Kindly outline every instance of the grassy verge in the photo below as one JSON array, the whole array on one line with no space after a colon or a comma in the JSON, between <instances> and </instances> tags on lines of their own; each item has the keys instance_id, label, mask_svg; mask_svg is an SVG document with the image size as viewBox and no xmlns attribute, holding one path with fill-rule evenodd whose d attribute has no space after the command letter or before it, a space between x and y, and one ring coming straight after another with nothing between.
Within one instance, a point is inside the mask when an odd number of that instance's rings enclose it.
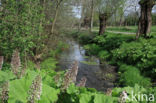
<instances>
[{"instance_id":1,"label":"grassy verge","mask_svg":"<svg viewBox=\"0 0 156 103\"><path fill-rule=\"evenodd\" d=\"M113 27L109 26L111 27L107 27L106 31L111 31L118 32L122 32L135 33L137 32L137 28L139 28L137 26L133 26L121 27L117 26L119 27ZM156 35L156 26L152 26L151 31L151 35ZM98 27L94 27L93 30L93 31L97 31L95 32L99 31L99 28Z\"/></svg>"}]
</instances>

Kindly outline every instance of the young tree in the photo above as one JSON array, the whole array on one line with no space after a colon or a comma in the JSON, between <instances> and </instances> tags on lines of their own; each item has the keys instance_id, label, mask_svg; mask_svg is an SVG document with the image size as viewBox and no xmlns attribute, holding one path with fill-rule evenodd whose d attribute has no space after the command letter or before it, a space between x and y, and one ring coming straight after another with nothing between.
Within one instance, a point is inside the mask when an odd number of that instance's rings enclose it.
<instances>
[{"instance_id":1,"label":"young tree","mask_svg":"<svg viewBox=\"0 0 156 103\"><path fill-rule=\"evenodd\" d=\"M139 20L138 31L136 35L136 39L138 39L142 33L144 36L145 37L147 37L147 34L149 34L151 30L152 20L152 9L156 3L156 0L140 0L139 5L140 3L141 8L141 12Z\"/></svg>"},{"instance_id":2,"label":"young tree","mask_svg":"<svg viewBox=\"0 0 156 103\"><path fill-rule=\"evenodd\" d=\"M90 21L90 33L92 30L93 26L93 22L94 10L94 0L91 0L91 8Z\"/></svg>"},{"instance_id":3,"label":"young tree","mask_svg":"<svg viewBox=\"0 0 156 103\"><path fill-rule=\"evenodd\" d=\"M57 18L59 10L60 7L62 2L64 1L62 0L56 0L56 5L54 17L52 25L51 32L53 35L55 25Z\"/></svg>"}]
</instances>

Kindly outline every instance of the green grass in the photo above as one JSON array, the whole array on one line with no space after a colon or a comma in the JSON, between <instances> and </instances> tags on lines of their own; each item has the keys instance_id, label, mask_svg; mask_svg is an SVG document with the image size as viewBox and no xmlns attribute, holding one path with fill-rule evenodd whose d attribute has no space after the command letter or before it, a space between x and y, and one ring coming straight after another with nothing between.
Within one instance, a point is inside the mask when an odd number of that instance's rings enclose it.
<instances>
[{"instance_id":1,"label":"green grass","mask_svg":"<svg viewBox=\"0 0 156 103\"><path fill-rule=\"evenodd\" d=\"M125 27L123 26L121 27L117 26L119 27L114 26L110 26L108 27L107 27L106 31L110 31L123 32L136 33L137 32L137 28L139 27L136 26L129 26ZM156 34L156 26L152 26L151 30L152 34ZM98 27L94 27L93 30L94 31L98 32L99 30L99 28Z\"/></svg>"},{"instance_id":2,"label":"green grass","mask_svg":"<svg viewBox=\"0 0 156 103\"><path fill-rule=\"evenodd\" d=\"M105 30L110 31L114 31L125 32L129 32L132 33L130 32L135 33L137 31L137 27L133 26L135 27L109 27Z\"/></svg>"}]
</instances>

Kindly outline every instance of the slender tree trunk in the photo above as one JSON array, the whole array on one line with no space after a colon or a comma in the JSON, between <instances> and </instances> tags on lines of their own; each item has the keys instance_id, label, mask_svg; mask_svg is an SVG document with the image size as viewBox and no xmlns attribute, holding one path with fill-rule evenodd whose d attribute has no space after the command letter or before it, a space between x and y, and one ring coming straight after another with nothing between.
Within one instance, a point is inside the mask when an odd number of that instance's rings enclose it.
<instances>
[{"instance_id":1,"label":"slender tree trunk","mask_svg":"<svg viewBox=\"0 0 156 103\"><path fill-rule=\"evenodd\" d=\"M84 5L84 0L81 0L81 6L82 4L81 12L81 16L78 28L78 31L82 30L81 29L82 23L84 19L84 12L85 8L84 10L85 3Z\"/></svg>"},{"instance_id":2,"label":"slender tree trunk","mask_svg":"<svg viewBox=\"0 0 156 103\"><path fill-rule=\"evenodd\" d=\"M120 18L119 26L121 27L123 22L122 23L123 17L123 13Z\"/></svg>"},{"instance_id":3,"label":"slender tree trunk","mask_svg":"<svg viewBox=\"0 0 156 103\"><path fill-rule=\"evenodd\" d=\"M59 6L57 5L54 17L51 30L52 35L54 33L54 29L57 18L58 13L59 9Z\"/></svg>"},{"instance_id":4,"label":"slender tree trunk","mask_svg":"<svg viewBox=\"0 0 156 103\"><path fill-rule=\"evenodd\" d=\"M144 35L144 37L147 37L147 34L149 34L151 30L152 20L152 12L151 14L152 10L152 9L155 3L154 0L144 0L144 3L143 1L139 2L139 3L141 7L141 14L139 20L138 31L136 35L136 39L137 39L142 35Z\"/></svg>"},{"instance_id":5,"label":"slender tree trunk","mask_svg":"<svg viewBox=\"0 0 156 103\"><path fill-rule=\"evenodd\" d=\"M100 14L99 17L100 26L99 31L99 35L100 35L104 34L106 27L108 16L105 14Z\"/></svg>"},{"instance_id":6,"label":"slender tree trunk","mask_svg":"<svg viewBox=\"0 0 156 103\"><path fill-rule=\"evenodd\" d=\"M53 35L54 31L55 25L57 18L59 10L59 8L61 4L61 2L64 0L57 0L56 11L55 9L54 19L52 25L51 32Z\"/></svg>"},{"instance_id":7,"label":"slender tree trunk","mask_svg":"<svg viewBox=\"0 0 156 103\"><path fill-rule=\"evenodd\" d=\"M90 33L92 30L93 26L93 22L94 10L94 0L92 0L91 5L91 15L90 20L91 18L90 23Z\"/></svg>"}]
</instances>

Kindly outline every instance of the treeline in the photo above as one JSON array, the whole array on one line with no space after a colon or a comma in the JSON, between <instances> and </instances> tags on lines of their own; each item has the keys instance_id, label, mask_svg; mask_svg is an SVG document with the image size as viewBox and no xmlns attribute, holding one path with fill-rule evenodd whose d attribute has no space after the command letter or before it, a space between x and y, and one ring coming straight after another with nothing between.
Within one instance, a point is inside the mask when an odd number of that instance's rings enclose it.
<instances>
[{"instance_id":1,"label":"treeline","mask_svg":"<svg viewBox=\"0 0 156 103\"><path fill-rule=\"evenodd\" d=\"M99 35L101 35L105 33L106 27L110 25L113 26L136 26L137 24L138 28L138 31L136 37L137 40L140 36L148 37L148 35L151 31L152 20L153 18L153 26L155 23L155 16L154 12L152 15L152 11L156 3L156 1L154 0L96 0L87 0L82 2L81 1L82 10L81 17L81 21L79 25L86 28L87 29L89 28L90 32L91 31L94 24L93 24L94 22L96 26L99 26Z\"/></svg>"}]
</instances>

